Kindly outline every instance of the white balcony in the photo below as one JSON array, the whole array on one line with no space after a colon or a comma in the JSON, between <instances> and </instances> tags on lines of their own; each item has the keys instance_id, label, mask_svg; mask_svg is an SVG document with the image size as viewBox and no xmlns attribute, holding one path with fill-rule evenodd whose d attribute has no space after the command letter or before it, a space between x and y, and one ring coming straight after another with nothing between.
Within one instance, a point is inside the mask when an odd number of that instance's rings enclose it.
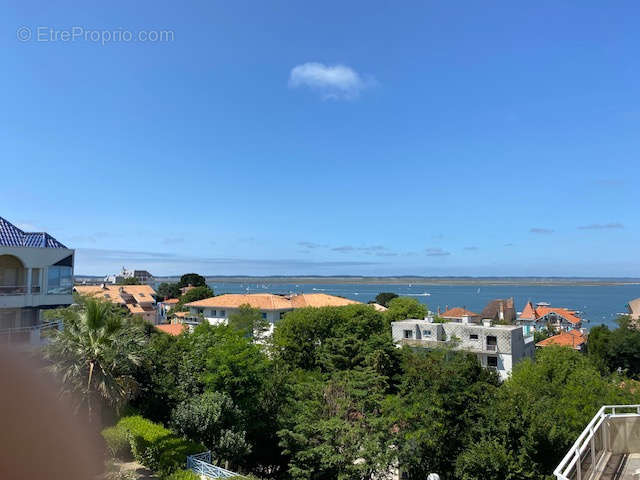
<instances>
[{"instance_id":1,"label":"white balcony","mask_svg":"<svg viewBox=\"0 0 640 480\"><path fill-rule=\"evenodd\" d=\"M640 476L640 405L616 405L602 407L590 422L553 473L558 480L637 480Z\"/></svg>"}]
</instances>

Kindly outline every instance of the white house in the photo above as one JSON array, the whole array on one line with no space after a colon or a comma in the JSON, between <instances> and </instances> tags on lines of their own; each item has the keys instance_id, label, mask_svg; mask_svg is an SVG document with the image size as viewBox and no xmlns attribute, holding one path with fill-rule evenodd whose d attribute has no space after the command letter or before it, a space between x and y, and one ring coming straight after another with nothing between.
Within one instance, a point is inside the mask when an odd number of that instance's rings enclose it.
<instances>
[{"instance_id":1,"label":"white house","mask_svg":"<svg viewBox=\"0 0 640 480\"><path fill-rule=\"evenodd\" d=\"M48 322L44 319L43 312L49 309L67 306L73 302L72 294L73 282L74 250L68 248L47 233L41 232L25 232L0 216L0 344L40 345L41 341L40 333L43 329L57 327L55 323Z\"/></svg>"},{"instance_id":2,"label":"white house","mask_svg":"<svg viewBox=\"0 0 640 480\"><path fill-rule=\"evenodd\" d=\"M263 319L268 321L272 331L274 325L288 312L298 308L313 307L342 306L361 303L356 301L340 297L323 294L309 294L279 295L267 293L263 294L224 294L186 304L190 311L190 321L197 321L201 316L211 324L227 324L230 315L236 311L243 305L248 305L260 311Z\"/></svg>"},{"instance_id":3,"label":"white house","mask_svg":"<svg viewBox=\"0 0 640 480\"><path fill-rule=\"evenodd\" d=\"M465 316L466 320L441 323L435 323L431 317L423 319L409 319L392 323L392 335L395 342L401 345L408 345L412 347L433 348L447 345L476 354L482 366L496 370L502 379L506 379L511 372L514 365L525 358L533 358L534 352L533 336L525 336L522 326L504 325L495 325L490 321L477 322L471 321L471 316Z\"/></svg>"}]
</instances>

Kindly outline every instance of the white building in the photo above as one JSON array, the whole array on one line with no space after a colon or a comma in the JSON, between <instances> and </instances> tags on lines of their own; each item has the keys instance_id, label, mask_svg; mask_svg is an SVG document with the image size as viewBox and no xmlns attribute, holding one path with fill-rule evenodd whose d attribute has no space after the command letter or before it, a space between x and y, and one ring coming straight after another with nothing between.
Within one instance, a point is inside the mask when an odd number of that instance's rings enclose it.
<instances>
[{"instance_id":1,"label":"white building","mask_svg":"<svg viewBox=\"0 0 640 480\"><path fill-rule=\"evenodd\" d=\"M0 216L0 344L12 344L41 345L41 330L58 326L45 320L43 314L46 310L70 305L73 301L72 295L73 281L74 250L69 249L47 233L41 232L36 233L23 231Z\"/></svg>"},{"instance_id":2,"label":"white building","mask_svg":"<svg viewBox=\"0 0 640 480\"><path fill-rule=\"evenodd\" d=\"M123 266L121 272L118 274L107 275L104 279L104 283L115 284L121 283L125 280L136 278L141 285L152 283L153 277L148 271L144 270L129 270Z\"/></svg>"},{"instance_id":3,"label":"white building","mask_svg":"<svg viewBox=\"0 0 640 480\"><path fill-rule=\"evenodd\" d=\"M190 311L189 319L192 323L202 317L212 325L227 323L230 315L237 311L243 305L248 305L260 311L263 319L268 321L272 331L274 325L288 312L298 308L312 307L343 306L353 304L359 304L359 302L341 297L323 294L308 294L280 295L265 293L267 294L225 294L189 303L185 305Z\"/></svg>"},{"instance_id":4,"label":"white building","mask_svg":"<svg viewBox=\"0 0 640 480\"><path fill-rule=\"evenodd\" d=\"M476 354L482 366L496 370L503 380L508 377L516 363L526 358L533 358L534 352L533 336L525 336L522 326L504 325L493 325L491 321L477 322L471 321L471 317L465 317L458 322L435 323L430 316L425 319L409 319L392 323L392 335L395 342L401 345L408 345L413 347L434 348L447 345Z\"/></svg>"}]
</instances>

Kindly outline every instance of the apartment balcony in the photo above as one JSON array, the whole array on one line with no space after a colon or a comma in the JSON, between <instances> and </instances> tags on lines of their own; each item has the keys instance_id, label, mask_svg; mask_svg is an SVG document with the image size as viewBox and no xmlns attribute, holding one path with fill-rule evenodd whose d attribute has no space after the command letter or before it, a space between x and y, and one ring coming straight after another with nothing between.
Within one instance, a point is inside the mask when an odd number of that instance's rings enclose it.
<instances>
[{"instance_id":1,"label":"apartment balcony","mask_svg":"<svg viewBox=\"0 0 640 480\"><path fill-rule=\"evenodd\" d=\"M24 349L35 348L40 347L46 343L48 331L62 329L62 323L58 321L51 321L32 326L24 327L0 329L0 347L5 346L9 346L13 348Z\"/></svg>"},{"instance_id":2,"label":"apartment balcony","mask_svg":"<svg viewBox=\"0 0 640 480\"><path fill-rule=\"evenodd\" d=\"M640 405L617 405L602 407L590 422L553 473L558 480L636 480L640 478Z\"/></svg>"},{"instance_id":3,"label":"apartment balcony","mask_svg":"<svg viewBox=\"0 0 640 480\"><path fill-rule=\"evenodd\" d=\"M501 352L496 344L484 344L480 342L473 342L447 341L427 339L421 339L403 338L398 341L402 345L406 345L412 347L432 348L445 347L452 347L475 353L493 354L500 353L510 353L510 351L503 351Z\"/></svg>"}]
</instances>

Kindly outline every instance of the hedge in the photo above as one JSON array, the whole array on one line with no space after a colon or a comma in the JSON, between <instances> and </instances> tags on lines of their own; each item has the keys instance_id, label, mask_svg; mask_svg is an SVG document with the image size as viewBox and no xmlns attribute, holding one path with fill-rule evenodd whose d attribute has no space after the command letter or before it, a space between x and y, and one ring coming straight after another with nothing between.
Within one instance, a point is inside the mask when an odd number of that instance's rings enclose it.
<instances>
[{"instance_id":1,"label":"hedge","mask_svg":"<svg viewBox=\"0 0 640 480\"><path fill-rule=\"evenodd\" d=\"M106 428L101 432L106 444L106 447L111 457L116 459L127 460L131 458L131 445L128 431L120 425Z\"/></svg>"},{"instance_id":2,"label":"hedge","mask_svg":"<svg viewBox=\"0 0 640 480\"><path fill-rule=\"evenodd\" d=\"M131 451L135 460L158 474L162 477L166 477L186 466L186 456L202 452L207 450L203 445L183 438L175 434L170 430L138 415L122 417L114 428L124 429L128 435ZM181 480L186 480L190 477L176 477Z\"/></svg>"},{"instance_id":3,"label":"hedge","mask_svg":"<svg viewBox=\"0 0 640 480\"><path fill-rule=\"evenodd\" d=\"M193 472L189 470L178 470L174 472L166 479L169 480L200 480L200 477Z\"/></svg>"}]
</instances>

